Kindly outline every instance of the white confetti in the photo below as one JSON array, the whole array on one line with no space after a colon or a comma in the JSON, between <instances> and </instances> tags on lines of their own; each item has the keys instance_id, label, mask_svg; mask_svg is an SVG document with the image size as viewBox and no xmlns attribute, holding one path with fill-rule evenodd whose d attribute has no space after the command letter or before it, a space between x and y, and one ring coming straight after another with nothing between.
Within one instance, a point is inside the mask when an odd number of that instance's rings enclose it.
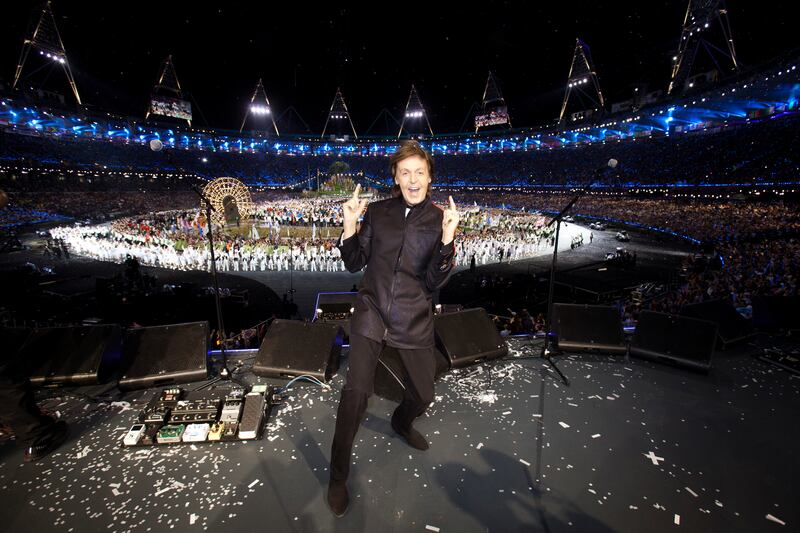
<instances>
[{"instance_id":1,"label":"white confetti","mask_svg":"<svg viewBox=\"0 0 800 533\"><path fill-rule=\"evenodd\" d=\"M770 514L766 514L766 519L772 521L781 525L786 525L785 522L774 516Z\"/></svg>"},{"instance_id":2,"label":"white confetti","mask_svg":"<svg viewBox=\"0 0 800 533\"><path fill-rule=\"evenodd\" d=\"M248 485L248 488L252 488L259 483L260 480L256 479Z\"/></svg>"},{"instance_id":3,"label":"white confetti","mask_svg":"<svg viewBox=\"0 0 800 533\"><path fill-rule=\"evenodd\" d=\"M565 429L570 427L569 425L562 421L559 421L559 425L560 425Z\"/></svg>"},{"instance_id":4,"label":"white confetti","mask_svg":"<svg viewBox=\"0 0 800 533\"><path fill-rule=\"evenodd\" d=\"M674 516L674 521L675 525L680 525L680 515L676 514Z\"/></svg>"},{"instance_id":5,"label":"white confetti","mask_svg":"<svg viewBox=\"0 0 800 533\"><path fill-rule=\"evenodd\" d=\"M87 456L91 450L90 446L85 446L82 451L77 454L75 458L80 459Z\"/></svg>"},{"instance_id":6,"label":"white confetti","mask_svg":"<svg viewBox=\"0 0 800 533\"><path fill-rule=\"evenodd\" d=\"M435 532L439 532L440 530L439 528L434 526L428 525L426 525L426 530L432 531Z\"/></svg>"},{"instance_id":7,"label":"white confetti","mask_svg":"<svg viewBox=\"0 0 800 533\"><path fill-rule=\"evenodd\" d=\"M697 493L692 490L691 488L687 487L685 487L685 491L686 489L691 495L695 497L699 497Z\"/></svg>"},{"instance_id":8,"label":"white confetti","mask_svg":"<svg viewBox=\"0 0 800 533\"><path fill-rule=\"evenodd\" d=\"M654 454L655 453L651 451L648 453L643 455L651 460L653 464L657 466L659 465L659 461L664 461L664 457L659 457Z\"/></svg>"}]
</instances>

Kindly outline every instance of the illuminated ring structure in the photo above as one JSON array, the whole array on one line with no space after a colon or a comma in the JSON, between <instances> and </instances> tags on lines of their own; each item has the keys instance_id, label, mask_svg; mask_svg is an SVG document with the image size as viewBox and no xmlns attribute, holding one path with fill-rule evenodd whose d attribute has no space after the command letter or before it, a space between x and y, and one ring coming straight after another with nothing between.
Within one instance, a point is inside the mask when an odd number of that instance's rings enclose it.
<instances>
[{"instance_id":1,"label":"illuminated ring structure","mask_svg":"<svg viewBox=\"0 0 800 533\"><path fill-rule=\"evenodd\" d=\"M238 211L243 220L255 214L255 208L248 188L240 181L234 178L228 177L221 177L209 182L203 189L203 193L210 201L214 209L212 216L213 221L218 224L225 224L225 212L224 199L229 198L235 200ZM205 206L201 203L201 208L205 211Z\"/></svg>"}]
</instances>

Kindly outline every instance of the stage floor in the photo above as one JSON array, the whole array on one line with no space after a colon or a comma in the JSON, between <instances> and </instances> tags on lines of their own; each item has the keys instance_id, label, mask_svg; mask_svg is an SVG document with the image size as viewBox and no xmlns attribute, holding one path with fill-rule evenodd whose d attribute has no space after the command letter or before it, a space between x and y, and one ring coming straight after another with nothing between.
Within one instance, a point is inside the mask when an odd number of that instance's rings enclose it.
<instances>
[{"instance_id":1,"label":"stage floor","mask_svg":"<svg viewBox=\"0 0 800 533\"><path fill-rule=\"evenodd\" d=\"M436 401L416 424L432 445L427 452L414 451L392 432L389 422L394 403L373 396L366 419L358 434L350 482L351 507L343 518L333 517L324 500L336 408L343 381L344 364L328 390L303 382L297 382L285 404L274 408L264 439L254 442L125 449L116 444L154 391L139 391L98 402L56 391L42 405L69 421L73 432L65 446L38 463L22 464L22 451L11 442L0 443L0 489L3 495L3 531L131 531L379 531L383 532L648 531L744 532L798 530L800 510L795 506L799 460L794 447L800 435L796 419L799 406L800 379L751 357L757 349L748 343L718 355L710 376L636 359L575 354L557 359L561 369L572 381L566 388L542 359L517 357L538 352L521 339L510 339L510 358L482 365L482 372L467 377L468 369L448 373L436 384ZM248 381L280 383L243 374Z\"/></svg>"}]
</instances>

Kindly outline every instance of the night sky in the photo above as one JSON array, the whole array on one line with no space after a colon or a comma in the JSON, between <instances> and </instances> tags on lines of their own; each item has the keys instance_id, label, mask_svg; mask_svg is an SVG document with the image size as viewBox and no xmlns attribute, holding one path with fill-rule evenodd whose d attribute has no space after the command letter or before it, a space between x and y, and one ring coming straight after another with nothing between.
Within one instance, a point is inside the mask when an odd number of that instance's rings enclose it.
<instances>
[{"instance_id":1,"label":"night sky","mask_svg":"<svg viewBox=\"0 0 800 533\"><path fill-rule=\"evenodd\" d=\"M96 107L142 117L162 60L171 53L183 90L191 96L196 126L238 130L257 79L262 76L273 108L278 116L292 105L315 133L321 132L336 89L340 85L358 134L386 134L385 121L372 125L384 107L398 120L404 110L412 81L417 86L435 133L459 132L472 104L481 100L489 69L495 71L515 127L537 125L557 117L577 35L589 45L607 102L630 98L631 84L645 81L653 90L667 87L671 57L677 46L687 1L649 2L485 2L482 9L471 9L467 2L449 4L378 2L343 7L315 7L309 2L107 2L55 0L53 7L83 101ZM746 67L758 65L796 46L792 18L757 1L728 1L731 24L739 60ZM18 1L4 4L4 30L0 35L0 77L10 84L26 30L38 20L37 2ZM287 125L281 133L303 133Z\"/></svg>"}]
</instances>

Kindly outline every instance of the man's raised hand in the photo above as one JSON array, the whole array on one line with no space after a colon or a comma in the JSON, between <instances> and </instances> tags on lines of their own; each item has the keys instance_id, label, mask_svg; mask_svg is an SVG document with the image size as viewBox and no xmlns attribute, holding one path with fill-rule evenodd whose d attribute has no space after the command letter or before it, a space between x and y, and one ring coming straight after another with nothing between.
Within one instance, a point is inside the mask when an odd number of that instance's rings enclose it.
<instances>
[{"instance_id":1,"label":"man's raised hand","mask_svg":"<svg viewBox=\"0 0 800 533\"><path fill-rule=\"evenodd\" d=\"M359 217L366 207L368 203L368 199L359 200L360 184L357 184L351 198L344 202L342 208L343 210L344 224L346 228L349 227L354 230Z\"/></svg>"},{"instance_id":2,"label":"man's raised hand","mask_svg":"<svg viewBox=\"0 0 800 533\"><path fill-rule=\"evenodd\" d=\"M443 210L442 231L442 244L448 244L454 240L455 233L459 222L459 214L452 196L449 196L449 206Z\"/></svg>"}]
</instances>

